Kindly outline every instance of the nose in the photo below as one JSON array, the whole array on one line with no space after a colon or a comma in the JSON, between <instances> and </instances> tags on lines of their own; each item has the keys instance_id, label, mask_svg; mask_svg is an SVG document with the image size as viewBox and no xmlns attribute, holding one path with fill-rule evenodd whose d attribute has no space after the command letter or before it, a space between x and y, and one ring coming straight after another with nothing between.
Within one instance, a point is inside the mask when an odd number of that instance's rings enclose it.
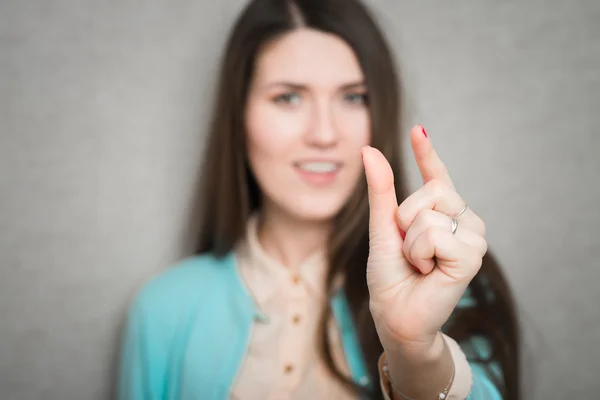
<instances>
[{"instance_id":1,"label":"nose","mask_svg":"<svg viewBox=\"0 0 600 400\"><path fill-rule=\"evenodd\" d=\"M306 142L311 146L322 148L327 148L334 147L337 143L338 139L338 134L333 116L333 108L325 101L318 103L315 102L310 118L311 118L311 122L306 133Z\"/></svg>"}]
</instances>

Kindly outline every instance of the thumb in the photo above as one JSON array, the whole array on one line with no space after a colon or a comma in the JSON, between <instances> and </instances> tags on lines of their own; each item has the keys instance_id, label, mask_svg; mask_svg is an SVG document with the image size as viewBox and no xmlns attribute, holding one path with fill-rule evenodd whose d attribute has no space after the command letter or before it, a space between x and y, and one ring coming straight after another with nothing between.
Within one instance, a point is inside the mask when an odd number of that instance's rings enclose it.
<instances>
[{"instance_id":1,"label":"thumb","mask_svg":"<svg viewBox=\"0 0 600 400\"><path fill-rule=\"evenodd\" d=\"M402 249L403 241L396 217L398 207L394 184L394 178L391 166L380 151L374 148L367 146L362 149L363 162L367 179L370 214L369 221L369 257L367 267L367 282L371 296L377 293L384 293L389 288L399 284L414 272L404 257Z\"/></svg>"},{"instance_id":2,"label":"thumb","mask_svg":"<svg viewBox=\"0 0 600 400\"><path fill-rule=\"evenodd\" d=\"M401 250L401 244L400 229L397 224L396 213L398 206L394 184L394 178L391 166L382 153L378 150L369 146L365 146L362 150L363 161L368 187L368 195L370 212L369 223L370 242L384 240L391 245L396 243L395 250Z\"/></svg>"}]
</instances>

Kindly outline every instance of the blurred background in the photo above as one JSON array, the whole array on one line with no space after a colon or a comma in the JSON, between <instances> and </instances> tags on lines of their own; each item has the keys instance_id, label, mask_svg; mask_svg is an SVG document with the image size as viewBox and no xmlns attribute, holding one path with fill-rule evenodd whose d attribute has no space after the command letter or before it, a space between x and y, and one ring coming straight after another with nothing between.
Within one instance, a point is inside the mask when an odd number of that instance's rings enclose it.
<instances>
[{"instance_id":1,"label":"blurred background","mask_svg":"<svg viewBox=\"0 0 600 400\"><path fill-rule=\"evenodd\" d=\"M195 193L219 57L229 29L245 1L149 0L145 1L3 0L0 4L0 399L104 399L112 397L120 331L130 299L147 279L191 251ZM527 399L598 399L600 391L600 38L600 2L596 0L494 1L490 0L426 1L370 0L371 5L396 52L407 94L406 125L423 124L450 170L462 195L487 222L490 246L503 264L519 301L525 336L524 373ZM411 188L419 187L419 175L407 149L406 162L410 167Z\"/></svg>"}]
</instances>

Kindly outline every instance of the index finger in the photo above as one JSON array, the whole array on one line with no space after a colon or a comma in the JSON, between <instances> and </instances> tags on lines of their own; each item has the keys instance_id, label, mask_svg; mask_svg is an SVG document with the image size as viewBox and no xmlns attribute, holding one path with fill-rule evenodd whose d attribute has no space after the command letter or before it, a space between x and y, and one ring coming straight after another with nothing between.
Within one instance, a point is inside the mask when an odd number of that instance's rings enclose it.
<instances>
[{"instance_id":1,"label":"index finger","mask_svg":"<svg viewBox=\"0 0 600 400\"><path fill-rule=\"evenodd\" d=\"M421 125L417 125L410 131L411 143L415 159L421 173L423 180L423 184L435 179L436 179L441 181L450 187L454 189L455 187L445 165L439 157L436 152L431 141L428 136L425 130Z\"/></svg>"}]
</instances>

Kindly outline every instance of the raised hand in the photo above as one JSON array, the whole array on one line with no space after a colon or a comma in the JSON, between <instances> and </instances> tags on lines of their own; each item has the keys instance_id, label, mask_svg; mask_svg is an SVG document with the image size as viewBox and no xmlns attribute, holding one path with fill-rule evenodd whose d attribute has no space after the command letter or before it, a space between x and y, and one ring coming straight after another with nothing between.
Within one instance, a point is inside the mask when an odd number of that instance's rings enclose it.
<instances>
[{"instance_id":1,"label":"raised hand","mask_svg":"<svg viewBox=\"0 0 600 400\"><path fill-rule=\"evenodd\" d=\"M487 248L484 223L465 203L456 191L445 166L438 156L424 130L420 125L411 129L411 142L415 159L422 174L424 185L398 205L395 193L392 170L387 160L377 149L366 147L362 153L368 185L370 210L370 249L367 268L367 279L370 295L370 306L380 338L385 345L396 345L417 350L432 345L443 324L447 321L469 283L478 271Z\"/></svg>"}]
</instances>

